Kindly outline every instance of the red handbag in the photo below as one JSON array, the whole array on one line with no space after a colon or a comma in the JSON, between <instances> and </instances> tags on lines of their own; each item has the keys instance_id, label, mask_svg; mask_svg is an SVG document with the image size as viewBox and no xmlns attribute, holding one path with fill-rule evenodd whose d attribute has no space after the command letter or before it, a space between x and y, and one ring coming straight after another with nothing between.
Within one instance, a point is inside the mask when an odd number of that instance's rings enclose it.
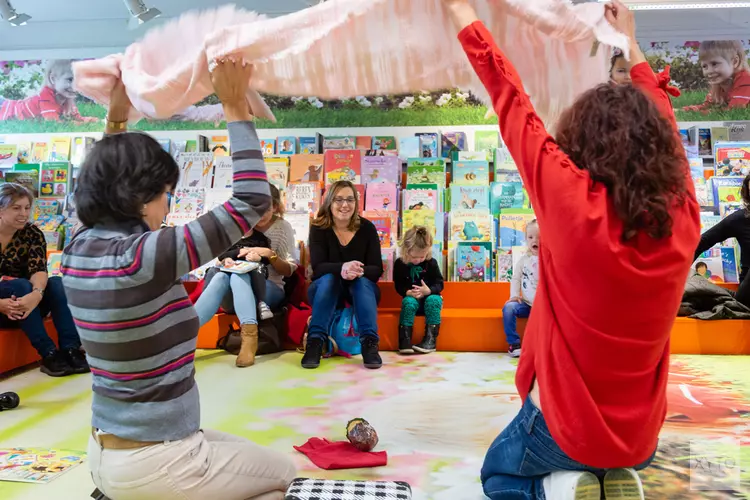
<instances>
[{"instance_id":1,"label":"red handbag","mask_svg":"<svg viewBox=\"0 0 750 500\"><path fill-rule=\"evenodd\" d=\"M290 304L287 305L287 337L296 345L301 345L303 340L308 321L311 316L311 307L307 304L303 302L297 306Z\"/></svg>"}]
</instances>

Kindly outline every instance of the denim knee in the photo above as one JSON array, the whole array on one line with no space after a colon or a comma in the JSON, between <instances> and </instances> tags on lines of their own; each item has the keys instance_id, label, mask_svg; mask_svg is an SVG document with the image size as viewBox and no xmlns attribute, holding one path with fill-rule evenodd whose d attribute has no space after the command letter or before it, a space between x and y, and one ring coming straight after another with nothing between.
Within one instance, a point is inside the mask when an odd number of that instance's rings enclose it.
<instances>
[{"instance_id":1,"label":"denim knee","mask_svg":"<svg viewBox=\"0 0 750 500\"><path fill-rule=\"evenodd\" d=\"M10 280L9 285L13 293L19 298L29 294L33 291L33 285L29 280L21 278Z\"/></svg>"},{"instance_id":2,"label":"denim knee","mask_svg":"<svg viewBox=\"0 0 750 500\"><path fill-rule=\"evenodd\" d=\"M379 304L380 298L380 290L377 284L368 279L369 278L361 277L352 281L351 286L351 293L372 293L374 297L377 304Z\"/></svg>"},{"instance_id":3,"label":"denim knee","mask_svg":"<svg viewBox=\"0 0 750 500\"><path fill-rule=\"evenodd\" d=\"M45 290L45 294L58 300L62 299L66 301L66 298L63 285L62 278L58 276L50 277L49 276L47 286Z\"/></svg>"},{"instance_id":4,"label":"denim knee","mask_svg":"<svg viewBox=\"0 0 750 500\"><path fill-rule=\"evenodd\" d=\"M503 307L503 316L506 317L515 316L517 311L520 304L516 302L507 302Z\"/></svg>"}]
</instances>

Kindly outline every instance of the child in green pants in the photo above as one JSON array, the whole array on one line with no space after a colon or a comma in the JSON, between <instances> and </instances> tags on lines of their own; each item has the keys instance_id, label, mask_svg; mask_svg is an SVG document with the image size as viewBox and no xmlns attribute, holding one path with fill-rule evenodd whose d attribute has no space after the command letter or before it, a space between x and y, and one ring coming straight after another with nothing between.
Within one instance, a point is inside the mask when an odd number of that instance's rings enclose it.
<instances>
[{"instance_id":1,"label":"child in green pants","mask_svg":"<svg viewBox=\"0 0 750 500\"><path fill-rule=\"evenodd\" d=\"M396 291L403 297L399 325L399 354L427 353L434 352L441 322L442 298L440 294L444 287L443 278L436 260L432 256L433 237L425 226L417 226L410 229L404 234L400 247L400 256L394 264L393 279ZM417 345L412 345L413 324L415 316L421 313L426 316L426 327L423 341Z\"/></svg>"}]
</instances>

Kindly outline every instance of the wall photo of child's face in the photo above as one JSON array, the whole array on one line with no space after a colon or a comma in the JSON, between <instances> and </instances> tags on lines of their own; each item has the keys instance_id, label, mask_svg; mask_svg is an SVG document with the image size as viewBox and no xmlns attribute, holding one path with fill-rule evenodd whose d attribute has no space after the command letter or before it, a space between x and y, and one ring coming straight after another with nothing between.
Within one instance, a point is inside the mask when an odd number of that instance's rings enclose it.
<instances>
[{"instance_id":1,"label":"wall photo of child's face","mask_svg":"<svg viewBox=\"0 0 750 500\"><path fill-rule=\"evenodd\" d=\"M50 76L50 79L54 86L54 89L56 93L68 99L72 99L77 97L77 94L73 88L73 75L72 68L62 71L58 74Z\"/></svg>"},{"instance_id":2,"label":"wall photo of child's face","mask_svg":"<svg viewBox=\"0 0 750 500\"><path fill-rule=\"evenodd\" d=\"M539 230L537 224L529 224L526 231L526 241L527 247L531 254L537 256L539 252L540 243Z\"/></svg>"},{"instance_id":3,"label":"wall photo of child's face","mask_svg":"<svg viewBox=\"0 0 750 500\"><path fill-rule=\"evenodd\" d=\"M731 79L735 73L735 69L739 67L739 62L735 56L734 61L729 61L723 57L716 55L712 56L701 59L701 68L704 76L710 85L719 85Z\"/></svg>"}]
</instances>

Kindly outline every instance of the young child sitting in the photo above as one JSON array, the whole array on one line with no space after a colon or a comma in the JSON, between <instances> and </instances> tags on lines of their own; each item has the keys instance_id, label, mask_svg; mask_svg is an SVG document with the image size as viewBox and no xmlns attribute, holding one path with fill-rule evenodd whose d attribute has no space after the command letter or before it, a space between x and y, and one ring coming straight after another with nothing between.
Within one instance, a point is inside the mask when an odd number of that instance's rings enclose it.
<instances>
[{"instance_id":1,"label":"young child sitting","mask_svg":"<svg viewBox=\"0 0 750 500\"><path fill-rule=\"evenodd\" d=\"M684 110L691 111L706 111L712 108L746 108L750 102L750 70L742 41L703 41L699 47L699 58L704 76L707 80L709 85L709 91L703 104L685 107Z\"/></svg>"},{"instance_id":2,"label":"young child sitting","mask_svg":"<svg viewBox=\"0 0 750 500\"><path fill-rule=\"evenodd\" d=\"M508 353L515 358L521 356L521 341L517 331L517 318L529 318L538 283L539 231L537 221L533 220L526 226L526 238L528 253L520 259L513 270L511 285L511 298L503 308L503 320L506 339L509 346Z\"/></svg>"},{"instance_id":3,"label":"young child sitting","mask_svg":"<svg viewBox=\"0 0 750 500\"><path fill-rule=\"evenodd\" d=\"M443 278L437 262L432 256L433 238L425 226L417 226L408 230L404 235L400 247L400 256L394 264L393 279L396 290L403 298L399 324L399 354L427 353L434 352L441 322L442 299L440 295L444 286ZM415 316L420 313L426 316L426 325L424 337L420 344L412 345L413 328Z\"/></svg>"}]
</instances>

